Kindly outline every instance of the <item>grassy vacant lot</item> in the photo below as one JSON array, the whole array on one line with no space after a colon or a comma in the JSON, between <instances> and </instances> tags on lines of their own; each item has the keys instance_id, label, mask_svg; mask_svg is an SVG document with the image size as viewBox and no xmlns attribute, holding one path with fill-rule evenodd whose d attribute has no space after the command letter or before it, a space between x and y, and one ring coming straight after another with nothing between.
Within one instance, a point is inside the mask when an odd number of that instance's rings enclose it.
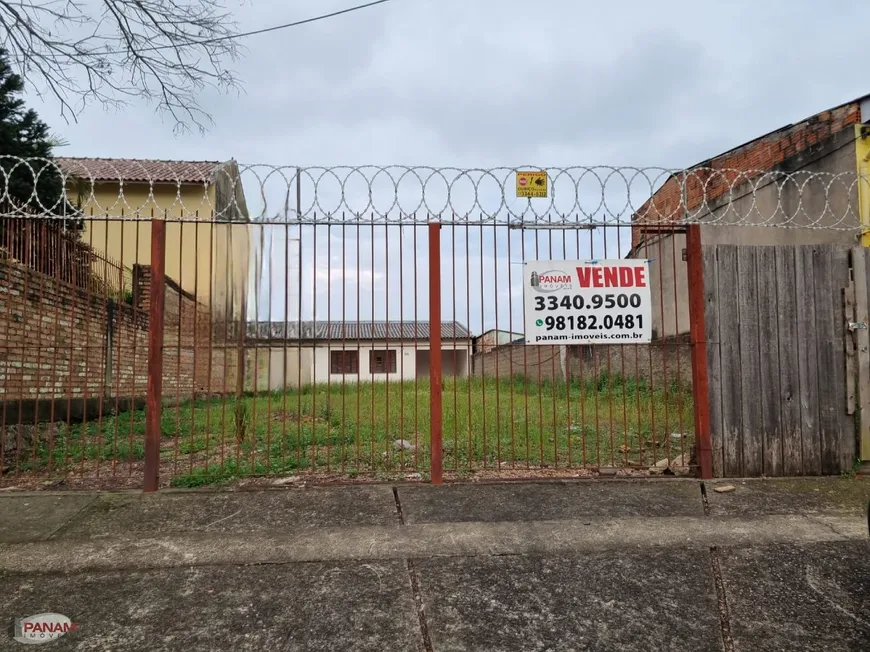
<instances>
[{"instance_id":1,"label":"grassy vacant lot","mask_svg":"<svg viewBox=\"0 0 870 652\"><path fill-rule=\"evenodd\" d=\"M430 389L427 381L407 382L318 385L277 393L196 401L162 410L162 474L171 474L175 486L192 486L245 475L317 470L351 475L427 471L430 457ZM506 467L647 466L668 455L672 459L691 447L693 427L691 390L674 385L651 390L646 382L613 376L583 383L534 382L523 379L445 379L443 391L443 444L445 469L459 471ZM24 468L45 469L50 461L54 470L99 465L108 470L116 459L118 472L144 459L145 412L140 410L75 425L55 424L54 433L41 433L36 452L23 453ZM687 433L682 440L673 436L677 433Z\"/></svg>"}]
</instances>

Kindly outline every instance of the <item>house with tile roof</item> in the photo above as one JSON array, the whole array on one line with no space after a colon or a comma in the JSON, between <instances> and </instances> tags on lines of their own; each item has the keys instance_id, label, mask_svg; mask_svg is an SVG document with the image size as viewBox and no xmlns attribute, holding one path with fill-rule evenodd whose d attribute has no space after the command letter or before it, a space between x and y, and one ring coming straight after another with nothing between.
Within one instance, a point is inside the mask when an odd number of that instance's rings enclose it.
<instances>
[{"instance_id":1,"label":"house with tile roof","mask_svg":"<svg viewBox=\"0 0 870 652\"><path fill-rule=\"evenodd\" d=\"M251 239L248 212L238 166L235 162L99 158L61 158L56 160L65 177L68 200L85 216L83 240L133 271L151 264L151 219L166 219L166 275L203 305L208 305L215 321L230 316L240 318L244 313L244 297L248 286Z\"/></svg>"},{"instance_id":2,"label":"house with tile roof","mask_svg":"<svg viewBox=\"0 0 870 652\"><path fill-rule=\"evenodd\" d=\"M269 391L318 383L387 382L428 378L430 367L430 322L396 321L356 321L248 322L246 336L245 391ZM468 376L471 351L471 335L466 326L458 322L442 322L441 327L443 378Z\"/></svg>"},{"instance_id":3,"label":"house with tile roof","mask_svg":"<svg viewBox=\"0 0 870 652\"><path fill-rule=\"evenodd\" d=\"M684 257L685 235L643 226L645 220L658 223L681 219L686 212L701 224L703 245L729 244L758 246L832 244L855 246L862 235L854 228L841 228L845 215L853 225L865 224L865 245L870 245L870 150L870 94L782 127L692 166L683 173L672 174L633 216L631 257L650 260L654 336L667 337L689 333L688 280ZM793 174L797 182L777 183L780 173ZM789 228L769 228L788 220ZM720 219L726 224L712 224Z\"/></svg>"}]
</instances>

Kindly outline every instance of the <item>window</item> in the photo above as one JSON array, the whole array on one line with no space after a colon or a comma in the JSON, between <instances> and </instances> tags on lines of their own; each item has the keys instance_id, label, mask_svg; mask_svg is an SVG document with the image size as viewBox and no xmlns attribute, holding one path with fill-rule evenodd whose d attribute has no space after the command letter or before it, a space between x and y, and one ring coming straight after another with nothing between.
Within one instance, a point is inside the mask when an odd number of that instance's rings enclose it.
<instances>
[{"instance_id":1,"label":"window","mask_svg":"<svg viewBox=\"0 0 870 652\"><path fill-rule=\"evenodd\" d=\"M330 351L330 374L358 374L358 352L346 350Z\"/></svg>"},{"instance_id":2,"label":"window","mask_svg":"<svg viewBox=\"0 0 870 652\"><path fill-rule=\"evenodd\" d=\"M397 369L396 358L396 350L372 350L370 353L370 368L372 373L396 373Z\"/></svg>"}]
</instances>

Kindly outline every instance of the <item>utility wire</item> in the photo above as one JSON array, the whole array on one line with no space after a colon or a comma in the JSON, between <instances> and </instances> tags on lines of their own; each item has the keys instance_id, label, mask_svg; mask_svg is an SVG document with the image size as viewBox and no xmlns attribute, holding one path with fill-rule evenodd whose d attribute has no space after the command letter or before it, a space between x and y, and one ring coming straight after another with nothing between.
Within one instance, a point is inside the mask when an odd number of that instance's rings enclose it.
<instances>
[{"instance_id":1,"label":"utility wire","mask_svg":"<svg viewBox=\"0 0 870 652\"><path fill-rule=\"evenodd\" d=\"M229 35L183 44L184 47L203 45L230 40L239 39L308 24L350 13L385 3L392 0L375 0L367 3L297 21L236 34ZM164 45L142 48L136 48L137 52L162 50L167 49L176 49L178 45ZM121 54L127 51L123 50L104 54Z\"/></svg>"},{"instance_id":2,"label":"utility wire","mask_svg":"<svg viewBox=\"0 0 870 652\"><path fill-rule=\"evenodd\" d=\"M365 4L359 5L329 13L298 21L228 36L220 37L196 42L197 45L252 36L311 23L345 14L382 4L391 0L376 0Z\"/></svg>"}]
</instances>

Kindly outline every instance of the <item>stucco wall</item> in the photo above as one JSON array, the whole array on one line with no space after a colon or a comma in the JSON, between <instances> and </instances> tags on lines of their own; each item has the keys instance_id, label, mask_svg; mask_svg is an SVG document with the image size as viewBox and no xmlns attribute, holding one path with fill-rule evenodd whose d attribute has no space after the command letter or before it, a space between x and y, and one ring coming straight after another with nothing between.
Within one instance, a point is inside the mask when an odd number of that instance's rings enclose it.
<instances>
[{"instance_id":1,"label":"stucco wall","mask_svg":"<svg viewBox=\"0 0 870 652\"><path fill-rule=\"evenodd\" d=\"M416 349L412 342L406 342L401 345L394 341L366 343L359 347L359 375L330 374L329 355L330 350L342 350L342 346L317 346L312 375L317 383L334 382L354 382L358 380L364 382L383 382L387 380L413 380L420 373L428 377L429 369L418 369L418 354L429 353L428 342L423 347L418 343ZM442 375L451 377L454 372L454 355L460 360L456 376L467 376L469 348L467 344L455 345L445 341L442 345ZM396 350L396 373L372 373L370 365L370 354L371 350ZM358 349L355 345L348 344L347 350Z\"/></svg>"},{"instance_id":2,"label":"stucco wall","mask_svg":"<svg viewBox=\"0 0 870 652\"><path fill-rule=\"evenodd\" d=\"M856 230L832 229L844 214L858 211L858 186L850 182L830 184L830 177L819 177L819 181L809 181L798 191L798 184L771 183L749 193L754 184L748 184L715 203L712 211L697 217L703 222L714 222L709 226L702 226L702 241L704 245L726 244L768 246L773 245L840 244L857 245ZM652 259L650 276L653 301L653 328L659 338L689 333L687 264L682 260L685 238L683 234L665 235L650 233L645 241L633 251L633 258ZM816 150L787 161L780 169L797 170L807 173L854 174L856 170L856 154L854 132L848 128ZM806 228L809 219L802 216L789 220L799 209L822 228ZM745 224L765 223L769 226L743 226L731 225L738 221ZM795 177L802 180L810 178L808 174ZM789 221L798 226L782 227Z\"/></svg>"},{"instance_id":3,"label":"stucco wall","mask_svg":"<svg viewBox=\"0 0 870 652\"><path fill-rule=\"evenodd\" d=\"M248 345L245 352L245 391L274 391L285 387L296 387L316 383L335 383L376 382L412 380L419 375L428 377L428 345L415 347L407 342L400 346L396 341L365 343L359 347L354 343L348 343L345 350L359 350L359 374L330 374L330 351L342 351L341 343L313 347L309 344L300 348L291 344L271 347L267 345L258 346ZM444 377L463 377L468 374L469 362L469 348L466 342L456 346L446 341L442 349L442 372ZM396 373L371 373L369 354L373 350L396 350ZM424 360L423 366L418 366L418 360ZM286 385L284 374L286 367Z\"/></svg>"},{"instance_id":4,"label":"stucco wall","mask_svg":"<svg viewBox=\"0 0 870 652\"><path fill-rule=\"evenodd\" d=\"M250 237L248 224L189 222L168 222L166 228L166 273L187 291L196 294L199 300L211 304L216 319L229 315L237 317L242 314L243 297L248 285L250 253ZM124 184L123 200L119 200L119 185L115 183L99 183L94 186L94 199L82 207L87 216L93 215L93 219L85 219L83 240L127 267L151 263L151 223L120 219L138 214L143 217L166 215L170 217L193 216L198 209L203 219L210 219L215 189L192 185L179 188L173 184L155 184L152 189L146 184ZM107 214L114 219L100 218Z\"/></svg>"},{"instance_id":5,"label":"stucco wall","mask_svg":"<svg viewBox=\"0 0 870 652\"><path fill-rule=\"evenodd\" d=\"M870 224L870 125L856 125L855 129L857 170L861 176L858 182L858 192L860 213L865 224ZM867 112L866 119L870 119L870 99L867 99ZM865 235L863 244L870 245L870 236Z\"/></svg>"},{"instance_id":6,"label":"stucco wall","mask_svg":"<svg viewBox=\"0 0 870 652\"><path fill-rule=\"evenodd\" d=\"M335 382L355 382L359 379L363 382L383 382L387 380L412 380L416 375L416 360L413 346L398 346L396 342L389 343L382 342L370 344L364 344L358 348L354 345L348 345L346 350L359 350L359 374L330 374L330 351L342 351L341 345L328 347L320 346L315 349L314 366L312 375L316 383ZM396 350L396 373L372 373L370 365L370 354L371 350Z\"/></svg>"},{"instance_id":7,"label":"stucco wall","mask_svg":"<svg viewBox=\"0 0 870 652\"><path fill-rule=\"evenodd\" d=\"M245 383L244 390L250 392L276 391L286 387L291 388L311 384L312 351L309 347L301 349L291 346L285 347L249 347L245 352Z\"/></svg>"}]
</instances>

